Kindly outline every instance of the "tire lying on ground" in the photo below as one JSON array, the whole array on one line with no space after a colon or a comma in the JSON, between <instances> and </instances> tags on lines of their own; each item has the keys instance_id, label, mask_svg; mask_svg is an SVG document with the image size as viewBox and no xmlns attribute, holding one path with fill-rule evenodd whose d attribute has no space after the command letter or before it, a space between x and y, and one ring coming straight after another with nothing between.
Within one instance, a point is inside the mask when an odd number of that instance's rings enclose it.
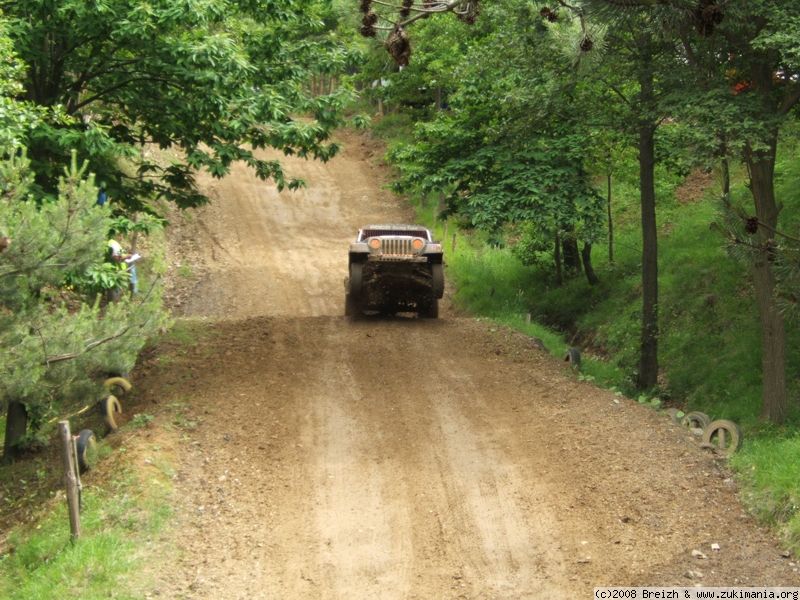
<instances>
[{"instance_id":1,"label":"tire lying on ground","mask_svg":"<svg viewBox=\"0 0 800 600\"><path fill-rule=\"evenodd\" d=\"M107 391L117 396L121 396L132 390L132 385L128 379L124 377L117 376L115 377L111 377L106 379L103 384Z\"/></svg>"},{"instance_id":2,"label":"tire lying on ground","mask_svg":"<svg viewBox=\"0 0 800 600\"><path fill-rule=\"evenodd\" d=\"M734 422L726 419L719 419L708 424L704 429L702 441L703 447L707 447L729 456L736 452L741 447L742 441L742 435L740 427Z\"/></svg>"},{"instance_id":3,"label":"tire lying on ground","mask_svg":"<svg viewBox=\"0 0 800 600\"><path fill-rule=\"evenodd\" d=\"M580 370L581 366L581 355L579 349L574 347L570 347L567 351L564 360L566 362L568 362L573 369Z\"/></svg>"},{"instance_id":4,"label":"tire lying on ground","mask_svg":"<svg viewBox=\"0 0 800 600\"><path fill-rule=\"evenodd\" d=\"M104 420L110 432L116 432L119 428L119 418L122 413L122 407L120 402L117 397L113 395L109 395L101 401L101 408Z\"/></svg>"},{"instance_id":5,"label":"tire lying on ground","mask_svg":"<svg viewBox=\"0 0 800 600\"><path fill-rule=\"evenodd\" d=\"M96 457L96 450L97 444L95 435L92 430L84 429L79 432L76 441L76 451L78 462L78 466L81 473L83 473L90 469L93 464Z\"/></svg>"},{"instance_id":6,"label":"tire lying on ground","mask_svg":"<svg viewBox=\"0 0 800 600\"><path fill-rule=\"evenodd\" d=\"M711 421L710 417L705 413L698 411L693 411L688 413L682 418L681 423L684 427L703 429L707 427Z\"/></svg>"}]
</instances>

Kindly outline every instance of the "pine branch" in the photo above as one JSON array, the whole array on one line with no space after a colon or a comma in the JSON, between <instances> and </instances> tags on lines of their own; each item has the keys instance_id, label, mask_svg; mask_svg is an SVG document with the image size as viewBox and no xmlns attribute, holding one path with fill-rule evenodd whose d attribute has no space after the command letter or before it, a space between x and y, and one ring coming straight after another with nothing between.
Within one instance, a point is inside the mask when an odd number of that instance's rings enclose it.
<instances>
[{"instance_id":1,"label":"pine branch","mask_svg":"<svg viewBox=\"0 0 800 600\"><path fill-rule=\"evenodd\" d=\"M49 367L51 364L75 359L87 353L96 348L114 340L121 338L133 328L136 327L140 329L146 325L152 317L152 315L142 323L137 325L129 325L116 333L100 339L91 341L82 349L75 352L47 357L41 364ZM160 280L159 276L152 284L144 298L141 300L140 304L146 302Z\"/></svg>"}]
</instances>

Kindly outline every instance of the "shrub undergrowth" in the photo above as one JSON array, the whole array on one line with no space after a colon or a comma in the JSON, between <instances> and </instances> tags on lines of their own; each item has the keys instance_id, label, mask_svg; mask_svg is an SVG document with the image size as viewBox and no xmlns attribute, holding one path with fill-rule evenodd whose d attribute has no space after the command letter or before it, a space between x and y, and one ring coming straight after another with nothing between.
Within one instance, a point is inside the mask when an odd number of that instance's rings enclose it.
<instances>
[{"instance_id":1,"label":"shrub undergrowth","mask_svg":"<svg viewBox=\"0 0 800 600\"><path fill-rule=\"evenodd\" d=\"M81 537L72 544L70 537L66 503L61 491L40 519L31 524L20 526L11 531L0 556L0 598L8 600L50 600L54 598L79 598L88 599L111 598L131 600L143 597L138 590L147 582L137 581L140 566L147 557L144 553L147 541L164 526L171 512L169 498L172 489L169 468L149 468L145 474L129 467L124 469L111 480L84 486L82 494Z\"/></svg>"},{"instance_id":2,"label":"shrub undergrowth","mask_svg":"<svg viewBox=\"0 0 800 600\"><path fill-rule=\"evenodd\" d=\"M766 426L759 418L761 403L761 360L759 324L748 267L728 256L722 236L713 229L721 210L718 185L706 190L702 196L679 202L673 193L682 180L659 169L658 186L660 321L659 357L662 372L658 388L647 393L666 404L740 422L745 434L744 446L731 462L743 487L742 500L759 518L776 526L795 550L800 550L800 414L797 400L800 389L800 332L794 323L787 324L787 377L794 406L788 423L782 427ZM448 277L457 285L456 304L474 314L490 318L543 340L549 351L562 357L571 344L583 349L583 375L601 385L633 395L639 349L641 302L641 247L636 164L630 162L616 175L612 205L615 225L614 262L609 261L607 243L594 245L593 260L602 283L592 287L579 275L558 286L549 270L522 265L510 249L490 247L478 232L455 232L436 219L434 199L415 198L420 220L433 227L444 242ZM792 232L800 221L788 218L800 208L800 161L796 136L787 136L778 159L777 195L787 209L781 226ZM752 214L752 200L740 173L732 191L733 202ZM390 145L408 134L391 138L400 121L396 118L391 127L377 130L376 135L389 136Z\"/></svg>"}]
</instances>

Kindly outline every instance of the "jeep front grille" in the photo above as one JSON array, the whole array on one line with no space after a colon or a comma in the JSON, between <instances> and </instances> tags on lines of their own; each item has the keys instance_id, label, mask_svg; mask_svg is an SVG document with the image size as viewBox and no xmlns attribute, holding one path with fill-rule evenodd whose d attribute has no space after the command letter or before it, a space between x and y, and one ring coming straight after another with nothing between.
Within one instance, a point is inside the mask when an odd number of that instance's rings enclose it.
<instances>
[{"instance_id":1,"label":"jeep front grille","mask_svg":"<svg viewBox=\"0 0 800 600\"><path fill-rule=\"evenodd\" d=\"M381 253L385 255L411 255L414 253L412 249L411 242L413 240L406 238L383 238L381 241Z\"/></svg>"}]
</instances>

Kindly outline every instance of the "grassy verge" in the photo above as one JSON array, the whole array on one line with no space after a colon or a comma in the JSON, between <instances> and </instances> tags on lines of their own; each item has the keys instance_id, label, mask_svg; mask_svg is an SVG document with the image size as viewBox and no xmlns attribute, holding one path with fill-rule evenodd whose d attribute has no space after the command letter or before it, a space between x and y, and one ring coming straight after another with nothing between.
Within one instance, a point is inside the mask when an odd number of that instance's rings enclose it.
<instances>
[{"instance_id":1,"label":"grassy verge","mask_svg":"<svg viewBox=\"0 0 800 600\"><path fill-rule=\"evenodd\" d=\"M659 388L651 393L664 403L740 422L745 434L745 445L731 462L743 487L742 500L761 519L776 526L796 551L800 550L800 412L796 399L800 393L800 332L795 322L787 325L787 374L795 407L787 425L777 429L758 420L761 402L760 333L751 280L747 266L728 257L722 238L709 227L719 216L718 188L709 189L704 196L678 202L674 192L681 181L663 171L658 174L660 325L659 355L662 372ZM580 276L556 286L550 271L523 266L509 249L490 248L479 236L456 232L454 243L452 226L445 237L444 226L435 222L434 207L423 199L416 199L420 219L434 226L445 243L448 278L457 284L456 303L465 309L542 339L553 354L563 356L569 344L584 349L583 376L637 398L634 383L638 358L641 306L640 279L641 244L639 226L637 174L635 164L628 164L617 175L614 191L615 261L609 261L607 244L596 244L593 257L602 284L592 287ZM794 232L800 219L790 217L800 212L800 166L798 132L788 132L777 166L777 196L785 205L782 227ZM402 120L396 118L388 127L379 127L373 132L387 139L388 145L401 142L407 134L394 135ZM752 201L742 181L734 187L733 200L752 213ZM528 313L536 323L525 322Z\"/></svg>"},{"instance_id":2,"label":"grassy verge","mask_svg":"<svg viewBox=\"0 0 800 600\"><path fill-rule=\"evenodd\" d=\"M0 466L0 600L49 600L53 598L97 598L140 599L153 589L153 565L158 565L159 557L151 553L168 548L168 544L153 543L168 526L172 512L175 449L185 441L185 430L195 427L194 418L183 399L182 381L179 377L170 385L157 385L162 395L158 408L149 404L138 395L142 388L137 386L123 401L132 418L120 431L100 441L93 468L83 478L82 537L74 544L70 543L66 503L61 476L61 461L55 442L9 466ZM183 361L189 350L209 336L203 324L179 320L158 342L158 349L145 350L144 357L150 368L169 371L173 363ZM73 419L74 429L103 427L98 416L93 413ZM148 407L157 409L155 414L145 414Z\"/></svg>"},{"instance_id":3,"label":"grassy verge","mask_svg":"<svg viewBox=\"0 0 800 600\"><path fill-rule=\"evenodd\" d=\"M85 478L83 492L82 535L73 545L70 541L64 494L61 490L43 507L40 516L32 522L11 530L3 546L0 558L0 598L11 600L49 600L53 598L105 598L132 599L142 597L141 591L146 582L137 580L135 567L146 558L144 551L147 542L164 526L170 514L171 477L172 473L169 460L155 446L146 450L148 468L142 469L124 457L126 449L122 446L116 450L124 455L102 463ZM109 472L112 462L114 473Z\"/></svg>"}]
</instances>

